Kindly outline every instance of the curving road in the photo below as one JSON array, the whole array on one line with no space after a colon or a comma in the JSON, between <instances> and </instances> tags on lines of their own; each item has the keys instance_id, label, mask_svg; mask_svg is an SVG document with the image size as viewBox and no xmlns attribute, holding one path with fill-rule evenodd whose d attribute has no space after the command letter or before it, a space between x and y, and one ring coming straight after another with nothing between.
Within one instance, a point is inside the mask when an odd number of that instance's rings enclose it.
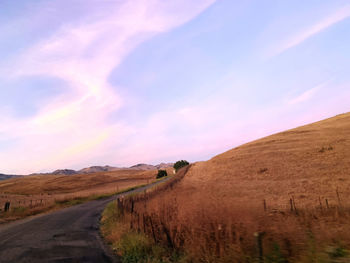
<instances>
[{"instance_id":1,"label":"curving road","mask_svg":"<svg viewBox=\"0 0 350 263\"><path fill-rule=\"evenodd\" d=\"M119 262L104 243L99 233L99 222L100 216L105 206L110 202L118 197L118 195L106 199L93 201L54 212L49 214L41 215L29 218L0 226L0 263L41 262L96 262L100 263L107 262ZM137 192L141 192L150 187L161 182L159 181L150 185L122 194L126 195ZM169 179L165 178L162 182Z\"/></svg>"}]
</instances>

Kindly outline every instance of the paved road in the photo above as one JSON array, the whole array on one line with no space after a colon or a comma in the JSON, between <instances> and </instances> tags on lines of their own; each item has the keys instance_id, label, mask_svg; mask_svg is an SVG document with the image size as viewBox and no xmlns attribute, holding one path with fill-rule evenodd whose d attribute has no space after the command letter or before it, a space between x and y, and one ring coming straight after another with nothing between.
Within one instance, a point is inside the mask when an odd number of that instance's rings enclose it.
<instances>
[{"instance_id":1,"label":"paved road","mask_svg":"<svg viewBox=\"0 0 350 263\"><path fill-rule=\"evenodd\" d=\"M93 201L61 210L59 211L22 220L0 226L0 262L12 263L23 262L61 262L95 262L99 263L108 262L118 262L109 249L103 242L99 234L99 221L101 213L106 205L119 196L114 196L106 199ZM143 191L153 185L151 185L128 192L128 194Z\"/></svg>"}]
</instances>

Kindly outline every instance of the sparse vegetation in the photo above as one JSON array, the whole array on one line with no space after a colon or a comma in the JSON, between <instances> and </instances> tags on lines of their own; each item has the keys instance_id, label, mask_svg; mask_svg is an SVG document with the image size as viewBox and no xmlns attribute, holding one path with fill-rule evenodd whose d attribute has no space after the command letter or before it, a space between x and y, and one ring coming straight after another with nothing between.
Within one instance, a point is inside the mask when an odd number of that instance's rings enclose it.
<instances>
[{"instance_id":1,"label":"sparse vegetation","mask_svg":"<svg viewBox=\"0 0 350 263\"><path fill-rule=\"evenodd\" d=\"M156 178L157 179L168 176L167 171L165 170L158 170L158 172Z\"/></svg>"},{"instance_id":2,"label":"sparse vegetation","mask_svg":"<svg viewBox=\"0 0 350 263\"><path fill-rule=\"evenodd\" d=\"M268 168L262 168L260 169L259 169L258 173L260 174L264 173L268 171Z\"/></svg>"},{"instance_id":3,"label":"sparse vegetation","mask_svg":"<svg viewBox=\"0 0 350 263\"><path fill-rule=\"evenodd\" d=\"M179 160L181 161L177 161L174 165L173 168L174 168L176 172L183 167L187 166L188 164L189 166L189 162L185 160Z\"/></svg>"},{"instance_id":4,"label":"sparse vegetation","mask_svg":"<svg viewBox=\"0 0 350 263\"><path fill-rule=\"evenodd\" d=\"M324 153L326 151L332 151L333 149L333 147L331 146L325 147L323 146L319 151L320 153Z\"/></svg>"}]
</instances>

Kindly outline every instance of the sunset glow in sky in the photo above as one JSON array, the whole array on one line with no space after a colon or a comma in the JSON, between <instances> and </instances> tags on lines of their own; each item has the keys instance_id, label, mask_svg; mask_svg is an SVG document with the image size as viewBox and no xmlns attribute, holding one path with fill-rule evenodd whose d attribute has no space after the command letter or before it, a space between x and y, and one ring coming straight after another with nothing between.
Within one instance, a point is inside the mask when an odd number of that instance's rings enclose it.
<instances>
[{"instance_id":1,"label":"sunset glow in sky","mask_svg":"<svg viewBox=\"0 0 350 263\"><path fill-rule=\"evenodd\" d=\"M157 163L186 159L190 161L204 160L246 142L277 132L350 111L350 1L294 1L171 0L167 1L157 0L0 0L0 173L21 174L50 171L61 168L79 169L94 165L130 166L139 163Z\"/></svg>"}]
</instances>

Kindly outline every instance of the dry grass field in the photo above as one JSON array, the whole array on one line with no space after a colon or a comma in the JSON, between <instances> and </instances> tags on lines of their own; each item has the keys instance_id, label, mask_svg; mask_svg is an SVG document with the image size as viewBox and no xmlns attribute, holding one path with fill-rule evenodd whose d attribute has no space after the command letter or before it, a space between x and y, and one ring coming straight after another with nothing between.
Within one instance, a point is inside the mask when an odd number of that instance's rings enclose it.
<instances>
[{"instance_id":1,"label":"dry grass field","mask_svg":"<svg viewBox=\"0 0 350 263\"><path fill-rule=\"evenodd\" d=\"M226 200L230 199L236 203L240 202L244 204L248 202L260 206L265 198L269 207L282 207L288 204L289 197L294 196L296 203L300 206L318 206L320 196L323 203L326 197L331 204L339 203L336 192L337 188L343 203L349 201L345 199L350 194L350 114L344 114L329 119L267 137L241 146L219 155L206 162L196 163L184 180L182 187L198 193L203 191L220 200Z\"/></svg>"},{"instance_id":2,"label":"dry grass field","mask_svg":"<svg viewBox=\"0 0 350 263\"><path fill-rule=\"evenodd\" d=\"M118 192L139 185L150 183L155 180L157 171L127 170L118 170L118 171L94 173L90 174L64 175L37 175L0 181L0 223L6 221L15 219L57 208L63 206L81 202L85 199L93 198ZM10 212L4 213L4 206L6 202L10 202Z\"/></svg>"},{"instance_id":3,"label":"dry grass field","mask_svg":"<svg viewBox=\"0 0 350 263\"><path fill-rule=\"evenodd\" d=\"M74 193L82 191L86 191L110 188L114 189L118 186L126 185L130 186L130 182L136 181L144 183L148 180L154 179L157 171L126 170L118 170L119 171L93 173L91 174L63 175L37 175L1 181L0 184L0 192L15 194L59 194Z\"/></svg>"},{"instance_id":4,"label":"dry grass field","mask_svg":"<svg viewBox=\"0 0 350 263\"><path fill-rule=\"evenodd\" d=\"M350 205L348 197L350 193L350 114L344 114L329 119L267 137L241 146L219 155L206 162L200 162L192 165L184 178L170 189L162 190L156 195L144 195L116 204L117 217L135 232L121 232L114 229L115 234L110 234L109 239L124 257L136 256L131 244L146 248L139 253L139 262L285 262L350 262ZM149 248L150 241L154 245L161 244L166 250L155 255L154 249ZM135 238L132 233L144 232L149 239ZM183 256L173 259L174 251ZM152 261L148 258L163 258ZM113 233L112 229L106 232Z\"/></svg>"}]
</instances>

